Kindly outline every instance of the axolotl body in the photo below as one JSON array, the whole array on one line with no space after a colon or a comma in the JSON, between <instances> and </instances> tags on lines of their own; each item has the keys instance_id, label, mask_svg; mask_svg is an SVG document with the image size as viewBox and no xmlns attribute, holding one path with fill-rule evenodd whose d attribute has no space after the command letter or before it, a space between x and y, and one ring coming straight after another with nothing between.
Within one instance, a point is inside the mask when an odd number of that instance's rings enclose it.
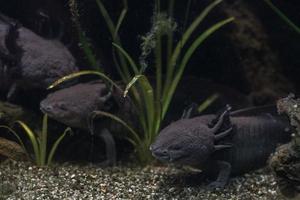
<instances>
[{"instance_id":1,"label":"axolotl body","mask_svg":"<svg viewBox=\"0 0 300 200\"><path fill-rule=\"evenodd\" d=\"M271 153L275 151L276 147L281 143L287 143L290 139L290 127L288 122L282 119L275 113L266 113L263 108L257 110L263 111L259 114L254 114L252 109L248 109L241 111L230 112L230 109L227 109L219 115L206 115L188 119L181 119L171 124L162 130L150 148L154 157L162 161L191 166L199 168L204 172L215 175L217 178L208 186L213 188L225 186L231 175L238 175L262 167L266 162Z\"/></svg>"},{"instance_id":2,"label":"axolotl body","mask_svg":"<svg viewBox=\"0 0 300 200\"><path fill-rule=\"evenodd\" d=\"M52 118L70 127L88 130L93 134L103 139L106 145L106 152L108 160L107 159L108 164L115 164L116 161L115 142L111 133L112 131L116 136L120 131L122 135L124 129L121 129L121 125L105 117L98 116L97 118L92 117L94 112L101 111L113 113L115 115L126 118L131 119L130 117L133 109L129 109L130 102L127 98L123 98L119 91L116 89L110 89L101 79L89 82L77 84L66 88L60 89L48 95L40 104L40 109L51 118Z\"/></svg>"}]
</instances>

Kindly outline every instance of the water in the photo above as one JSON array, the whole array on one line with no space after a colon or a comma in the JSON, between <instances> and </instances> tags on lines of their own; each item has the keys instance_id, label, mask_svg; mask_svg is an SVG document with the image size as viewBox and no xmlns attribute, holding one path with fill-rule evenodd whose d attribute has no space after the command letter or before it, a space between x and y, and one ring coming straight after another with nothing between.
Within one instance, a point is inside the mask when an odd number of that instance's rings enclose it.
<instances>
[{"instance_id":1,"label":"water","mask_svg":"<svg viewBox=\"0 0 300 200\"><path fill-rule=\"evenodd\" d=\"M194 181L199 175L199 165L196 171L186 171L180 166L167 167L166 163L159 163L151 154L149 147L156 139L161 130L183 116L183 112L193 114L189 117L214 113L218 117L228 103L234 110L275 103L279 98L286 97L290 92L299 93L299 25L299 2L295 0L287 2L274 2L274 6L268 1L179 1L95 0L76 1L72 0L36 0L22 1L0 1L0 124L8 126L12 129L1 127L0 137L18 142L20 149L24 145L32 163L14 162L1 162L0 167L7 167L7 174L1 174L0 198L14 199L22 195L26 198L60 199L68 196L55 197L55 183L69 185L69 181L74 182L74 188L65 192L70 195L86 190L85 196L76 196L88 199L134 199L139 197L149 199L178 199L182 198L197 199L259 199L283 199L277 191L276 177L265 171L257 171L234 178L230 177L227 187L209 193L206 187L212 180ZM87 188L79 183L90 177L84 168L90 165L97 173L103 174L98 184ZM29 177L36 179L34 169L42 175L48 174L52 180L42 179L43 184L38 186L30 185L18 185ZM55 165L49 168L35 168L35 165L44 165L37 160L46 160L50 157ZM221 156L212 151L198 162L205 163ZM8 143L0 146L0 159L7 160L6 154ZM2 194L7 181L15 188L8 194ZM90 87L91 83L101 78L100 87L95 90ZM60 174L60 170L75 175L76 179ZM63 134L67 125L72 128L73 134ZM197 155L192 151L183 151L183 156ZM15 173L24 173L24 177L12 178ZM46 113L49 117L49 122L41 121ZM231 124L221 124L221 132ZM229 136L225 141L232 145L233 139ZM90 188L97 188L100 198ZM179 133L175 141L185 137ZM63 163L72 163L65 169ZM191 142L181 145L191 147ZM44 197L39 191L47 191ZM298 186L297 180L291 187ZM204 173L207 166L201 166ZM79 84L88 85L83 89ZM51 99L51 94L59 97ZM211 126L215 121L204 125ZM211 146L218 144L213 140ZM116 163L107 161L116 159ZM293 176L298 177L299 170ZM221 145L227 145L221 140Z\"/></svg>"}]
</instances>

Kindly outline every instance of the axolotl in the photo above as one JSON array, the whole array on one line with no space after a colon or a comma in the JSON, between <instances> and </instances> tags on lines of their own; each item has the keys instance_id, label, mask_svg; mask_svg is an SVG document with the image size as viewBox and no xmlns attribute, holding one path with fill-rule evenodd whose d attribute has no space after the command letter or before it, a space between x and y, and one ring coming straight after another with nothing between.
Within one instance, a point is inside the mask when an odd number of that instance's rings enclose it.
<instances>
[{"instance_id":1,"label":"axolotl","mask_svg":"<svg viewBox=\"0 0 300 200\"><path fill-rule=\"evenodd\" d=\"M18 22L0 13L0 91L8 91L7 98L11 100L18 88L24 90L40 89L44 90L56 80L71 73L77 72L78 70L75 59L70 52L60 41L47 39L41 37L23 26Z\"/></svg>"},{"instance_id":2,"label":"axolotl","mask_svg":"<svg viewBox=\"0 0 300 200\"><path fill-rule=\"evenodd\" d=\"M271 109L268 105L267 107L256 109L248 109L231 112L229 107L218 115L205 115L187 119L181 119L164 128L157 137L155 142L150 146L153 156L161 161L190 166L201 169L205 173L215 176L217 179L209 184L209 188L224 187L232 175L238 175L263 166L272 152L274 152L279 143L287 143L290 139L290 127L288 121L281 118L275 113L266 112ZM255 110L261 112L257 114ZM276 106L273 110L276 111Z\"/></svg>"},{"instance_id":3,"label":"axolotl","mask_svg":"<svg viewBox=\"0 0 300 200\"><path fill-rule=\"evenodd\" d=\"M115 88L111 90L103 81L97 80L78 84L66 88L60 89L48 95L40 104L41 111L50 117L68 126L88 130L93 134L103 139L106 145L107 164L115 164L116 160L115 142L111 132L115 135L121 135L124 131L123 126L105 117L98 116L98 118L93 119L93 113L99 111L109 112L120 117L120 118L133 119L129 121L137 121L132 118L136 115L132 114L133 110L129 100L121 95L120 91Z\"/></svg>"}]
</instances>

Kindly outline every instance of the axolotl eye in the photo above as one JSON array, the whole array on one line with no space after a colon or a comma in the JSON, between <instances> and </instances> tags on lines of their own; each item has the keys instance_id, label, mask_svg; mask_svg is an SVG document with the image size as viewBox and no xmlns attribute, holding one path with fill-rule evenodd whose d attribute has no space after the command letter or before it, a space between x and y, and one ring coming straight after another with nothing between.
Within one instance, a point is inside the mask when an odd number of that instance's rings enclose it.
<instances>
[{"instance_id":1,"label":"axolotl eye","mask_svg":"<svg viewBox=\"0 0 300 200\"><path fill-rule=\"evenodd\" d=\"M168 148L171 150L180 150L182 147L182 145L178 144L174 145L173 145Z\"/></svg>"},{"instance_id":2,"label":"axolotl eye","mask_svg":"<svg viewBox=\"0 0 300 200\"><path fill-rule=\"evenodd\" d=\"M57 102L57 107L61 109L62 110L67 110L67 107L65 103L61 102L59 102L58 104Z\"/></svg>"}]
</instances>

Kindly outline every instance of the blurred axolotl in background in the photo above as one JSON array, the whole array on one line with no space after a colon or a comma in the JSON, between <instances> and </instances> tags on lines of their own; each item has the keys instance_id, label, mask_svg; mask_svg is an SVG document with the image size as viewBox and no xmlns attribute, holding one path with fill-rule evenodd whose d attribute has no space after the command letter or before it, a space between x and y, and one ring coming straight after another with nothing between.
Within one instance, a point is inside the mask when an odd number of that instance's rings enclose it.
<instances>
[{"instance_id":1,"label":"blurred axolotl in background","mask_svg":"<svg viewBox=\"0 0 300 200\"><path fill-rule=\"evenodd\" d=\"M67 48L62 43L57 40L51 40L40 37L28 29L22 26L16 21L5 16L0 13L0 90L5 90L9 89L7 96L9 100L14 94L17 88L20 88L25 90L36 89L45 89L56 80L71 73L78 71L74 58Z\"/></svg>"},{"instance_id":2,"label":"blurred axolotl in background","mask_svg":"<svg viewBox=\"0 0 300 200\"><path fill-rule=\"evenodd\" d=\"M217 177L215 181L209 184L209 188L224 187L231 175L238 175L264 166L271 153L274 152L278 144L287 143L290 139L290 127L288 122L280 118L276 113L276 107L274 106L273 112L269 113L270 107L266 107L241 110L240 111L230 112L230 107L228 107L219 115L205 115L189 119L182 119L171 124L162 130L150 148L154 157L161 161L190 166L198 168L210 175Z\"/></svg>"}]
</instances>

